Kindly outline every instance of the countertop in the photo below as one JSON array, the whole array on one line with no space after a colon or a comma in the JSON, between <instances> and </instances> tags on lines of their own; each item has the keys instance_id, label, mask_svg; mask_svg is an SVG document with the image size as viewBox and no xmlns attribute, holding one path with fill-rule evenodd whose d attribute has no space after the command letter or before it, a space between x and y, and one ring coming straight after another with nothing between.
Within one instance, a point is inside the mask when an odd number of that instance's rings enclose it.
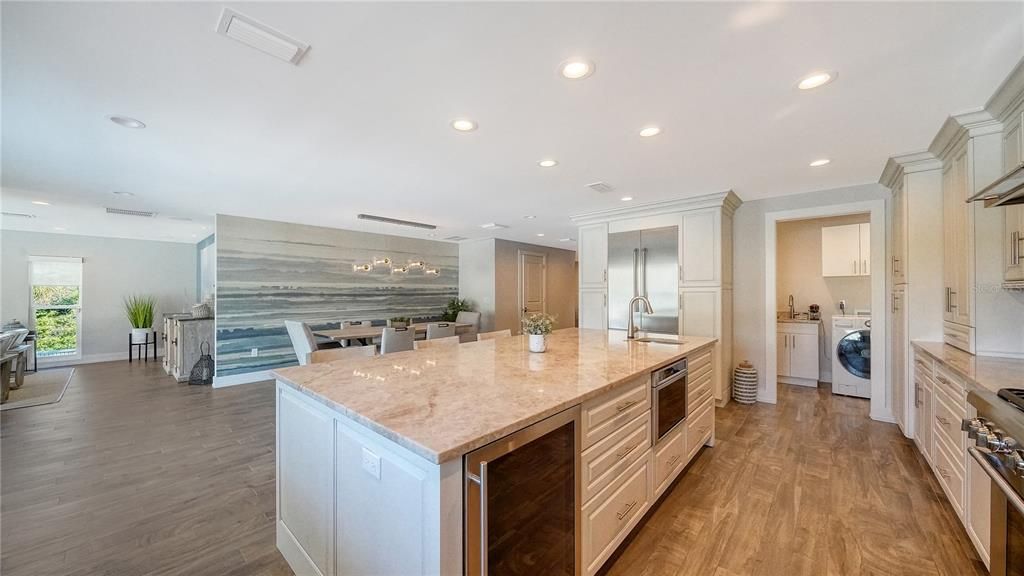
<instances>
[{"instance_id":1,"label":"countertop","mask_svg":"<svg viewBox=\"0 0 1024 576\"><path fill-rule=\"evenodd\" d=\"M797 318L781 318L777 320L777 323L782 324L788 323L807 324L819 324L822 322L819 320L813 320Z\"/></svg>"},{"instance_id":2,"label":"countertop","mask_svg":"<svg viewBox=\"0 0 1024 576\"><path fill-rule=\"evenodd\" d=\"M991 392L997 392L1002 388L1024 388L1024 360L999 358L986 356L975 356L944 343L924 341L911 341L914 347L932 357L972 384Z\"/></svg>"},{"instance_id":3,"label":"countertop","mask_svg":"<svg viewBox=\"0 0 1024 576\"><path fill-rule=\"evenodd\" d=\"M547 353L529 353L526 336L519 336L369 357L274 370L273 375L281 382L335 410L434 463L446 462L609 390L637 376L715 343L713 338L682 336L683 345L627 342L623 332L571 329L556 330L548 338Z\"/></svg>"}]
</instances>

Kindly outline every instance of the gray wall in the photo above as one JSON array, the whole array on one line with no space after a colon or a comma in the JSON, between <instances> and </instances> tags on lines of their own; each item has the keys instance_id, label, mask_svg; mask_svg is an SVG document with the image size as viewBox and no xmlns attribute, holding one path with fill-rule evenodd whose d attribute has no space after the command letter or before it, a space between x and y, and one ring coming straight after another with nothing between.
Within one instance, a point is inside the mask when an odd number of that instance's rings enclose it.
<instances>
[{"instance_id":1,"label":"gray wall","mask_svg":"<svg viewBox=\"0 0 1024 576\"><path fill-rule=\"evenodd\" d=\"M480 330L485 332L494 330L496 309L495 300L495 239L484 239L476 241L461 243L459 247L459 297L466 299L471 303L475 310L481 312L481 321Z\"/></svg>"},{"instance_id":2,"label":"gray wall","mask_svg":"<svg viewBox=\"0 0 1024 576\"><path fill-rule=\"evenodd\" d=\"M458 244L222 215L216 217L216 360L218 377L254 372L297 363L283 323L287 319L303 321L317 328L335 327L342 320L368 320L382 322L393 316L420 318L439 317L449 300L458 294ZM426 275L416 268L405 274L392 274L381 267L369 272L355 272L352 265L372 262L374 258L390 257L397 265L420 259L441 272L436 276ZM250 355L255 347L258 356Z\"/></svg>"},{"instance_id":3,"label":"gray wall","mask_svg":"<svg viewBox=\"0 0 1024 576\"><path fill-rule=\"evenodd\" d=\"M30 304L28 256L83 257L82 317L81 348L84 362L110 360L127 357L127 336L130 326L123 313L122 302L124 297L135 293L156 296L158 313L182 311L195 303L196 271L196 250L193 244L105 238L96 237L6 230L2 232L2 297L0 301L0 317L5 322L16 318L27 324Z\"/></svg>"},{"instance_id":4,"label":"gray wall","mask_svg":"<svg viewBox=\"0 0 1024 576\"><path fill-rule=\"evenodd\" d=\"M765 324L765 285L764 266L765 254L764 237L765 213L881 199L889 200L892 196L888 189L878 184L877 183L747 202L743 203L736 212L734 219L734 281L733 307L734 311L733 357L736 363L747 359L758 368L760 389L764 386Z\"/></svg>"}]
</instances>

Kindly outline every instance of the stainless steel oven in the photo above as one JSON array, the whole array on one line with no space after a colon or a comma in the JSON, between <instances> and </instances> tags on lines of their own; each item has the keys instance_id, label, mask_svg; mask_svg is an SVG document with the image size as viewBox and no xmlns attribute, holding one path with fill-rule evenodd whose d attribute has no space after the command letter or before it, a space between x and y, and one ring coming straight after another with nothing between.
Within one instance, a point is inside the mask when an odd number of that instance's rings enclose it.
<instances>
[{"instance_id":1,"label":"stainless steel oven","mask_svg":"<svg viewBox=\"0 0 1024 576\"><path fill-rule=\"evenodd\" d=\"M579 485L580 455L580 408L576 406L471 452L464 457L465 483L465 574L469 576L510 576L523 575L578 576L582 575L580 518L581 500Z\"/></svg>"},{"instance_id":2,"label":"stainless steel oven","mask_svg":"<svg viewBox=\"0 0 1024 576\"><path fill-rule=\"evenodd\" d=\"M651 377L653 391L652 398L654 429L654 443L656 443L687 418L687 363L685 358L653 372Z\"/></svg>"}]
</instances>

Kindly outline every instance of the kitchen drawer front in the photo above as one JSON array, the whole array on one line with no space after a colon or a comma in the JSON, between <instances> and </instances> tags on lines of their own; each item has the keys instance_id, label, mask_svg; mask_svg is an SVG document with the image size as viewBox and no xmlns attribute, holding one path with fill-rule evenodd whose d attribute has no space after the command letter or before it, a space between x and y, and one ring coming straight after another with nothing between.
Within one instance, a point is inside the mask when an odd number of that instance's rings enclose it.
<instances>
[{"instance_id":1,"label":"kitchen drawer front","mask_svg":"<svg viewBox=\"0 0 1024 576\"><path fill-rule=\"evenodd\" d=\"M651 460L649 450L621 479L604 490L582 509L582 545L583 565L588 576L596 573L649 508L651 502L650 487L653 483L651 477Z\"/></svg>"},{"instance_id":2,"label":"kitchen drawer front","mask_svg":"<svg viewBox=\"0 0 1024 576\"><path fill-rule=\"evenodd\" d=\"M933 390L933 410L934 430L937 437L941 437L949 447L962 454L966 449L966 433L961 430L961 422L966 416L966 410L953 405L940 385Z\"/></svg>"},{"instance_id":3,"label":"kitchen drawer front","mask_svg":"<svg viewBox=\"0 0 1024 576\"><path fill-rule=\"evenodd\" d=\"M973 327L946 321L943 325L943 340L947 344L973 354L975 353L975 328Z\"/></svg>"},{"instance_id":4,"label":"kitchen drawer front","mask_svg":"<svg viewBox=\"0 0 1024 576\"><path fill-rule=\"evenodd\" d=\"M687 442L687 457L688 459L694 455L707 440L711 438L714 432L714 404L713 399L698 407L693 416L688 417L687 422L686 440Z\"/></svg>"},{"instance_id":5,"label":"kitchen drawer front","mask_svg":"<svg viewBox=\"0 0 1024 576\"><path fill-rule=\"evenodd\" d=\"M655 499L659 496L671 483L685 465L687 461L686 426L677 426L666 438L662 439L656 447L654 457Z\"/></svg>"},{"instance_id":6,"label":"kitchen drawer front","mask_svg":"<svg viewBox=\"0 0 1024 576\"><path fill-rule=\"evenodd\" d=\"M688 379L687 384L687 413L688 417L697 411L713 393L713 381L712 372L709 370L702 375L695 379Z\"/></svg>"},{"instance_id":7,"label":"kitchen drawer front","mask_svg":"<svg viewBox=\"0 0 1024 576\"><path fill-rule=\"evenodd\" d=\"M610 393L583 403L581 417L582 445L585 450L623 426L631 422L646 411L650 411L651 393L650 376L645 374L632 382Z\"/></svg>"},{"instance_id":8,"label":"kitchen drawer front","mask_svg":"<svg viewBox=\"0 0 1024 576\"><path fill-rule=\"evenodd\" d=\"M693 374L701 370L706 366L710 367L712 360L712 348L710 346L701 352L687 357L687 368L689 373Z\"/></svg>"},{"instance_id":9,"label":"kitchen drawer front","mask_svg":"<svg viewBox=\"0 0 1024 576\"><path fill-rule=\"evenodd\" d=\"M935 442L934 455L934 470L940 484L946 493L958 516L963 517L964 489L964 462L951 456L949 448L943 441L939 440Z\"/></svg>"},{"instance_id":10,"label":"kitchen drawer front","mask_svg":"<svg viewBox=\"0 0 1024 576\"><path fill-rule=\"evenodd\" d=\"M967 404L966 400L967 388L963 380L946 369L943 365L938 365L935 370L933 380L937 388L943 391L949 398L955 406L960 407L965 413Z\"/></svg>"},{"instance_id":11,"label":"kitchen drawer front","mask_svg":"<svg viewBox=\"0 0 1024 576\"><path fill-rule=\"evenodd\" d=\"M615 481L622 473L647 452L651 442L651 412L647 411L625 426L620 428L582 453L581 460L582 501L586 502L601 490Z\"/></svg>"},{"instance_id":12,"label":"kitchen drawer front","mask_svg":"<svg viewBox=\"0 0 1024 576\"><path fill-rule=\"evenodd\" d=\"M919 371L923 374L925 374L931 378L934 374L934 361L929 357L921 353L915 351L914 356L914 366L915 372Z\"/></svg>"}]
</instances>

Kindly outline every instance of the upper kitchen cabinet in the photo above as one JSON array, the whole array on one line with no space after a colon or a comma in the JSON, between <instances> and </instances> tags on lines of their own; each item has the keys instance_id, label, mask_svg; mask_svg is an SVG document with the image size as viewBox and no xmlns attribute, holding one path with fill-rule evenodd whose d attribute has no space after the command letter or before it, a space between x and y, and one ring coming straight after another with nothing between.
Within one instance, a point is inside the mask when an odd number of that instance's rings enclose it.
<instances>
[{"instance_id":1,"label":"upper kitchen cabinet","mask_svg":"<svg viewBox=\"0 0 1024 576\"><path fill-rule=\"evenodd\" d=\"M592 288L605 288L607 281L608 246L608 223L601 223L579 227L578 237L579 289Z\"/></svg>"},{"instance_id":2,"label":"upper kitchen cabinet","mask_svg":"<svg viewBox=\"0 0 1024 576\"><path fill-rule=\"evenodd\" d=\"M907 230L908 226L907 209L907 196L903 179L899 178L893 183L892 238L891 275L893 285L901 285L907 282L906 266L907 262L908 246Z\"/></svg>"},{"instance_id":3,"label":"upper kitchen cabinet","mask_svg":"<svg viewBox=\"0 0 1024 576\"><path fill-rule=\"evenodd\" d=\"M1024 205L1004 206L1004 227L1003 234L1004 256L1004 287L1010 289L1024 289ZM1024 99L1005 117L1002 146L1003 152L1003 174L1008 173L1024 161Z\"/></svg>"},{"instance_id":4,"label":"upper kitchen cabinet","mask_svg":"<svg viewBox=\"0 0 1024 576\"><path fill-rule=\"evenodd\" d=\"M696 287L720 285L722 281L721 250L721 210L711 209L682 213L682 240L680 269L680 285Z\"/></svg>"},{"instance_id":5,"label":"upper kitchen cabinet","mask_svg":"<svg viewBox=\"0 0 1024 576\"><path fill-rule=\"evenodd\" d=\"M826 277L849 276L870 276L870 224L864 223L839 226L822 227L822 275Z\"/></svg>"}]
</instances>

